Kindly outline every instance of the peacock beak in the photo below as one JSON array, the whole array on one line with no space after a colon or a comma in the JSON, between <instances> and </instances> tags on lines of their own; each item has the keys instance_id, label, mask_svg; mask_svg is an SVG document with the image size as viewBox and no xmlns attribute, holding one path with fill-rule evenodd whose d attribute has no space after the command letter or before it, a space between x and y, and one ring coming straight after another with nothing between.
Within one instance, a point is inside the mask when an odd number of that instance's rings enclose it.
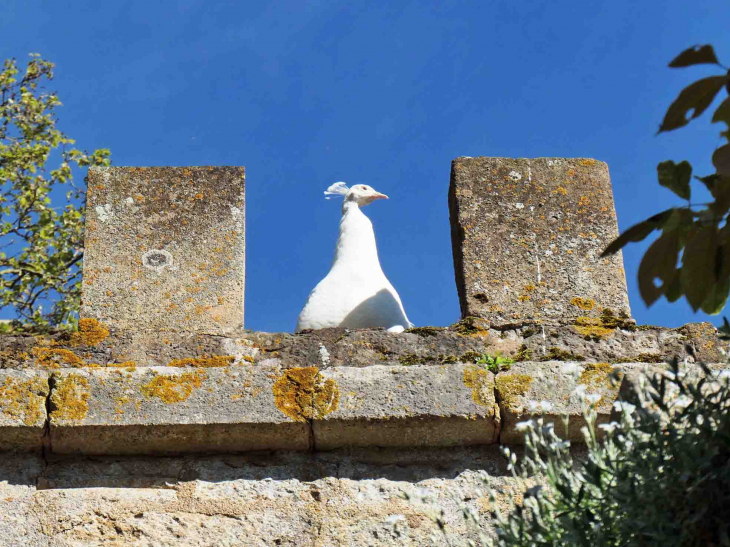
<instances>
[{"instance_id":1,"label":"peacock beak","mask_svg":"<svg viewBox=\"0 0 730 547\"><path fill-rule=\"evenodd\" d=\"M387 195L377 192L372 196L372 200L383 199L389 199Z\"/></svg>"}]
</instances>

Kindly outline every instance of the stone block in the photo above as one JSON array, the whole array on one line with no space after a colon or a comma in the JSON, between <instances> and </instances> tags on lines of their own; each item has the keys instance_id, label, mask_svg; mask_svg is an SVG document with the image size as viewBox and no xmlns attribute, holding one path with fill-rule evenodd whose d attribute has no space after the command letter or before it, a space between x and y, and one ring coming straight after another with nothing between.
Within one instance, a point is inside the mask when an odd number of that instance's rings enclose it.
<instances>
[{"instance_id":1,"label":"stone block","mask_svg":"<svg viewBox=\"0 0 730 547\"><path fill-rule=\"evenodd\" d=\"M101 167L89 169L81 317L96 319L118 331L178 331L217 334L224 334L243 326L245 264L244 167Z\"/></svg>"},{"instance_id":2,"label":"stone block","mask_svg":"<svg viewBox=\"0 0 730 547\"><path fill-rule=\"evenodd\" d=\"M545 423L553 423L555 432L562 438L582 444L585 440L580 429L587 424L583 415L584 403L575 391L579 384L585 385L585 394L599 394L601 398L596 405L597 415L597 425L610 422L613 402L617 399L620 383L613 381L612 374L619 369L607 363L549 362L525 362L513 364L509 371L499 373L495 378L496 394L501 412L502 426L499 442L503 444L524 444L524 433L516 428L516 423L543 417ZM578 377L565 371L568 366L580 367L581 371ZM567 413L569 419L567 432L562 421ZM624 371L632 365L622 365ZM541 406L534 408L534 402ZM541 405L548 402L547 408Z\"/></svg>"},{"instance_id":3,"label":"stone block","mask_svg":"<svg viewBox=\"0 0 730 547\"><path fill-rule=\"evenodd\" d=\"M481 366L462 364L451 364L440 366L386 366L374 365L366 368L340 367L322 371L323 385L330 382L328 401L334 401L325 413L315 414L312 421L316 449L325 450L346 446L388 446L393 447L452 446L496 443L499 433L500 417L494 396L494 375Z\"/></svg>"},{"instance_id":4,"label":"stone block","mask_svg":"<svg viewBox=\"0 0 730 547\"><path fill-rule=\"evenodd\" d=\"M481 316L496 324L506 324L527 320L550 322L581 319L587 328L596 327L602 311L607 308L617 316L631 316L621 253L602 259L598 258L602 251L618 234L616 218L608 167L605 163L590 159L461 157L453 161L449 197L453 255L462 316Z\"/></svg>"},{"instance_id":5,"label":"stone block","mask_svg":"<svg viewBox=\"0 0 730 547\"><path fill-rule=\"evenodd\" d=\"M273 387L282 374L280 366L263 363L255 366L247 364L230 366L187 368L167 367L87 368L58 370L53 374L50 419L50 433L53 452L60 454L123 454L138 455L195 452L231 452L266 449L307 449L310 445L309 424L291 418L279 409Z\"/></svg>"},{"instance_id":6,"label":"stone block","mask_svg":"<svg viewBox=\"0 0 730 547\"><path fill-rule=\"evenodd\" d=\"M49 392L48 373L43 371L23 370L0 370L0 452L11 451L25 451L40 450L43 445L43 437L46 421L46 402Z\"/></svg>"}]
</instances>

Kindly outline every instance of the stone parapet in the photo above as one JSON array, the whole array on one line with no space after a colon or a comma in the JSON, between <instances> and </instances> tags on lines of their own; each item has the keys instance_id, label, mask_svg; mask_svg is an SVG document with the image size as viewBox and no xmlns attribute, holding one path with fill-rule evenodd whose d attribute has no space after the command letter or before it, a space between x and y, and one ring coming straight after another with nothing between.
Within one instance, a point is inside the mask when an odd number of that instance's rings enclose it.
<instances>
[{"instance_id":1,"label":"stone parapet","mask_svg":"<svg viewBox=\"0 0 730 547\"><path fill-rule=\"evenodd\" d=\"M223 334L243 327L245 266L244 167L92 167L89 171L83 273L81 317L96 319L112 327L131 332L143 331Z\"/></svg>"},{"instance_id":2,"label":"stone parapet","mask_svg":"<svg viewBox=\"0 0 730 547\"><path fill-rule=\"evenodd\" d=\"M555 424L555 431L562 437L582 443L583 403L576 389L601 398L595 402L599 424L611 421L613 403L620 396L632 400L639 373L665 371L667 364L559 362L520 362L494 374L483 365L459 362L439 365L373 365L365 367L286 367L276 358L254 364L245 361L213 362L197 367L82 367L44 371L18 370L0 371L0 451L39 451L45 447L46 453L88 455L153 455L213 452L233 453L261 450L330 450L343 447L432 447L523 443L523 433L517 424L538 417ZM683 365L688 374L702 374L699 365ZM726 364L713 364L712 369L723 369ZM567 415L569 419L567 432L562 419Z\"/></svg>"},{"instance_id":3,"label":"stone parapet","mask_svg":"<svg viewBox=\"0 0 730 547\"><path fill-rule=\"evenodd\" d=\"M241 365L184 369L175 367L147 367L63 369L53 373L50 403L50 435L53 452L60 454L155 454L195 452L235 452L266 449L306 449L310 447L309 429L307 425L278 410L274 386L282 371L282 366L261 364L254 367L246 363Z\"/></svg>"},{"instance_id":4,"label":"stone parapet","mask_svg":"<svg viewBox=\"0 0 730 547\"><path fill-rule=\"evenodd\" d=\"M398 334L377 330L326 329L300 334L235 331L226 336L174 332L162 333L120 331L92 320L82 320L79 333L62 333L50 336L0 335L0 369L45 369L106 366L124 367L137 366L205 367L237 360L255 364L274 358L285 368L315 366L324 369L335 367L366 367L374 364L403 366L472 363L484 355L503 355L519 361L570 361L619 363L632 362L667 362L676 357L681 361L722 362L728 344L719 340L714 327L708 323L693 323L677 328L643 326L605 315L594 320L582 320L560 325L549 325L527 322L494 328L487 321L471 318L446 328L420 327Z\"/></svg>"},{"instance_id":5,"label":"stone parapet","mask_svg":"<svg viewBox=\"0 0 730 547\"><path fill-rule=\"evenodd\" d=\"M457 287L463 316L480 316L495 324L507 324L528 319L546 322L572 321L582 317L597 319L605 308L618 317L631 317L621 252L604 259L598 257L604 249L618 234L617 222L607 164L592 159L570 158L460 158L453 160L449 196L452 242Z\"/></svg>"},{"instance_id":6,"label":"stone parapet","mask_svg":"<svg viewBox=\"0 0 730 547\"><path fill-rule=\"evenodd\" d=\"M32 451L41 450L43 446L43 440L47 422L46 402L49 394L49 375L47 371L27 370L0 370L0 452L11 451Z\"/></svg>"}]
</instances>

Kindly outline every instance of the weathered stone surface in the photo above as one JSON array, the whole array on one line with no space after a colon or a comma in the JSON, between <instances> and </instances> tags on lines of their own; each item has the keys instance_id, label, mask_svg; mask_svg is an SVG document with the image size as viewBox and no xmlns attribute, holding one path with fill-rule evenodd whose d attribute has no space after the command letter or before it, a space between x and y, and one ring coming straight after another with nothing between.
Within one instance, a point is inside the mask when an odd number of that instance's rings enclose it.
<instances>
[{"instance_id":1,"label":"weathered stone surface","mask_svg":"<svg viewBox=\"0 0 730 547\"><path fill-rule=\"evenodd\" d=\"M494 534L485 479L497 490L497 503L502 511L510 510L509 493L519 499L534 482L512 477L496 446L455 449L401 450L352 450L321 453L266 452L236 456L228 455L188 458L111 458L44 460L29 454L0 459L0 545L63 546L139 546L287 546L292 547L339 546L422 546L434 544L429 537L436 532L438 546L446 540L430 517L443 507L449 544L463 546L468 538L479 544L478 533ZM479 527L467 526L462 515L462 507L474 510L479 517ZM402 500L401 492L408 492L413 501ZM432 500L429 504L421 500L424 495Z\"/></svg>"},{"instance_id":2,"label":"weathered stone surface","mask_svg":"<svg viewBox=\"0 0 730 547\"><path fill-rule=\"evenodd\" d=\"M21 370L0 370L0 452L19 450L40 450L43 445L43 437L46 420L46 401L49 391L48 373L43 371Z\"/></svg>"},{"instance_id":3,"label":"weathered stone surface","mask_svg":"<svg viewBox=\"0 0 730 547\"><path fill-rule=\"evenodd\" d=\"M56 454L160 454L182 452L231 452L262 449L306 449L310 447L309 428L306 422L292 419L279 409L272 387L282 374L281 366L262 363L255 367L247 364L219 367L184 369L175 367L127 368L110 369L96 368L58 370L52 377L50 425L51 447Z\"/></svg>"},{"instance_id":4,"label":"weathered stone surface","mask_svg":"<svg viewBox=\"0 0 730 547\"><path fill-rule=\"evenodd\" d=\"M580 429L586 424L583 412L585 403L574 391L580 384L584 385L586 394L597 394L602 397L595 407L598 413L597 425L609 422L613 403L618 395L620 384L612 379L612 374L618 369L606 363L568 363L551 361L543 363L524 362L512 366L509 371L499 373L495 379L497 399L501 410L502 426L499 442L503 444L522 444L524 440L524 432L517 430L516 423L544 416L544 423L553 423L555 432L562 438L578 442L585 442ZM563 372L566 365L581 367L582 371L579 377ZM563 417L567 414L569 418L568 431L564 428ZM541 406L531 407L531 402L540 404L547 401L548 409ZM623 369L634 365L622 365Z\"/></svg>"},{"instance_id":5,"label":"weathered stone surface","mask_svg":"<svg viewBox=\"0 0 730 547\"><path fill-rule=\"evenodd\" d=\"M554 321L574 320L580 317L596 318L604 308L630 316L623 261L620 253L605 259L599 259L600 253L618 234L612 191L607 164L590 159L461 157L453 161L449 199L454 259L462 316L482 316L497 325L527 319Z\"/></svg>"},{"instance_id":6,"label":"weathered stone surface","mask_svg":"<svg viewBox=\"0 0 730 547\"><path fill-rule=\"evenodd\" d=\"M148 168L126 167L92 167L89 171L88 199L84 255L81 317L97 319L109 326L125 331L153 330L223 334L243 326L245 264L244 223L244 167L160 167Z\"/></svg>"},{"instance_id":7,"label":"weathered stone surface","mask_svg":"<svg viewBox=\"0 0 730 547\"><path fill-rule=\"evenodd\" d=\"M382 330L360 330L328 329L300 334L251 332L238 331L225 336L170 332L159 335L147 332L134 333L117 331L102 324L82 321L82 332L73 334L58 334L44 338L25 335L0 335L0 368L63 368L90 365L182 366L193 367L202 365L212 358L230 357L255 363L276 358L284 368L315 366L323 369L339 366L362 367L374 364L393 365L472 363L483 354L502 354L520 360L582 360L586 362L667 362L676 356L681 361L721 362L725 359L722 350L727 350L728 344L719 340L714 326L708 323L689 324L676 329L650 326L640 326L614 317L602 316L593 327L579 324L541 325L529 322L499 329L491 328L488 323L473 319L447 328L422 327L400 334L388 333Z\"/></svg>"},{"instance_id":8,"label":"weathered stone surface","mask_svg":"<svg viewBox=\"0 0 730 547\"><path fill-rule=\"evenodd\" d=\"M499 410L494 399L494 375L481 366L473 365L454 364L438 366L372 366L364 368L339 367L322 371L323 380L333 382L327 398L329 412L314 415L313 428L315 448L325 450L346 446L453 446L477 444L490 444L496 442L499 434ZM332 410L334 399L339 403Z\"/></svg>"}]
</instances>

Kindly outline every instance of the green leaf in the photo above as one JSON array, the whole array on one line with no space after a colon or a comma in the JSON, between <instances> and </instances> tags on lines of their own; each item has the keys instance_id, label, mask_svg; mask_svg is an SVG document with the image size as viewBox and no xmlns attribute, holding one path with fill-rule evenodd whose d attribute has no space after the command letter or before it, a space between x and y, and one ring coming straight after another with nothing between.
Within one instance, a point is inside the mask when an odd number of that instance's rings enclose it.
<instances>
[{"instance_id":1,"label":"green leaf","mask_svg":"<svg viewBox=\"0 0 730 547\"><path fill-rule=\"evenodd\" d=\"M713 315L719 314L725 306L725 305L730 294L730 278L723 280L721 280L713 284L709 292L701 306L702 311L708 314Z\"/></svg>"},{"instance_id":2,"label":"green leaf","mask_svg":"<svg viewBox=\"0 0 730 547\"><path fill-rule=\"evenodd\" d=\"M676 230L663 233L647 250L640 264L638 274L638 281L640 293L647 306L651 306L665 291L674 278L680 246L680 234ZM662 285L658 287L654 284L657 278L662 281Z\"/></svg>"},{"instance_id":3,"label":"green leaf","mask_svg":"<svg viewBox=\"0 0 730 547\"><path fill-rule=\"evenodd\" d=\"M657 169L659 182L661 186L668 188L681 198L686 200L690 200L691 194L690 184L692 168L688 161L683 161L677 164L670 160L658 164Z\"/></svg>"},{"instance_id":4,"label":"green leaf","mask_svg":"<svg viewBox=\"0 0 730 547\"><path fill-rule=\"evenodd\" d=\"M674 302L680 299L683 294L682 286L681 281L681 270L675 270L674 276L672 280L668 285L664 292L664 295L669 302Z\"/></svg>"},{"instance_id":5,"label":"green leaf","mask_svg":"<svg viewBox=\"0 0 730 547\"><path fill-rule=\"evenodd\" d=\"M679 96L669 107L660 127L659 132L670 131L685 125L692 119L696 118L702 114L712 102L717 94L729 80L727 76L713 76L695 82L691 84L682 91ZM691 112L689 120L687 117Z\"/></svg>"},{"instance_id":6,"label":"green leaf","mask_svg":"<svg viewBox=\"0 0 730 547\"><path fill-rule=\"evenodd\" d=\"M726 144L716 149L712 156L712 161L719 175L725 175L730 176L730 144Z\"/></svg>"},{"instance_id":7,"label":"green leaf","mask_svg":"<svg viewBox=\"0 0 730 547\"><path fill-rule=\"evenodd\" d=\"M695 45L685 50L669 63L669 67L676 68L681 67L685 67L698 64L720 64L711 45Z\"/></svg>"},{"instance_id":8,"label":"green leaf","mask_svg":"<svg viewBox=\"0 0 730 547\"><path fill-rule=\"evenodd\" d=\"M714 123L719 122L725 122L730 128L730 97L728 97L719 106L714 113L711 121Z\"/></svg>"},{"instance_id":9,"label":"green leaf","mask_svg":"<svg viewBox=\"0 0 730 547\"><path fill-rule=\"evenodd\" d=\"M669 219L675 209L673 208L653 216L646 220L633 226L624 232L607 246L600 256L602 258L609 256L617 252L630 242L636 242L641 241L647 237L652 231L663 227L664 223Z\"/></svg>"},{"instance_id":10,"label":"green leaf","mask_svg":"<svg viewBox=\"0 0 730 547\"><path fill-rule=\"evenodd\" d=\"M698 310L708 296L716 280L717 273L716 268L718 237L716 225L698 228L686 243L682 258L681 279L684 294L694 311Z\"/></svg>"}]
</instances>

